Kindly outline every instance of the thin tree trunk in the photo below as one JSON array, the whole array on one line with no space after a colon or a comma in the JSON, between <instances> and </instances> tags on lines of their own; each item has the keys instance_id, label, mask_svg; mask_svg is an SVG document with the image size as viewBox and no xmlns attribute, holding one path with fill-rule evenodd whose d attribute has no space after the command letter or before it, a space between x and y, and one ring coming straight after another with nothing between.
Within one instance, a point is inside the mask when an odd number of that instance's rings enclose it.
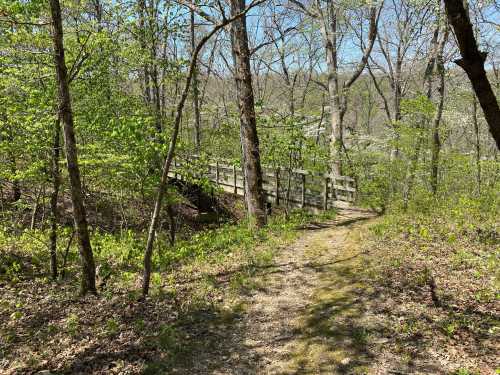
<instances>
[{"instance_id":1,"label":"thin tree trunk","mask_svg":"<svg viewBox=\"0 0 500 375\"><path fill-rule=\"evenodd\" d=\"M167 213L169 220L169 241L171 246L175 246L176 230L176 226L177 226L175 209L169 204L167 207Z\"/></svg>"},{"instance_id":2,"label":"thin tree trunk","mask_svg":"<svg viewBox=\"0 0 500 375\"><path fill-rule=\"evenodd\" d=\"M431 186L433 194L436 195L438 190L439 162L439 157L441 148L440 127L444 105L445 83L445 69L443 57L444 47L448 39L449 31L448 23L446 24L442 39L439 45L436 57L436 69L439 76L439 82L437 90L438 94L438 104L433 123L432 151L431 160Z\"/></svg>"},{"instance_id":3,"label":"thin tree trunk","mask_svg":"<svg viewBox=\"0 0 500 375\"><path fill-rule=\"evenodd\" d=\"M417 171L419 158L420 158L420 153L423 141L423 137L421 133L423 129L419 129L419 133L416 140L415 151L411 159L411 163L406 185L403 195L403 209L405 213L407 211L411 194L412 193Z\"/></svg>"},{"instance_id":4,"label":"thin tree trunk","mask_svg":"<svg viewBox=\"0 0 500 375\"><path fill-rule=\"evenodd\" d=\"M328 87L330 110L330 124L331 128L330 143L330 157L332 161L331 172L336 175L341 175L341 159L340 161L342 138L342 126L340 92L338 77L337 42L337 17L336 10L332 0L328 0L327 7L328 17L324 19L322 27L326 53L326 58L328 73Z\"/></svg>"},{"instance_id":5,"label":"thin tree trunk","mask_svg":"<svg viewBox=\"0 0 500 375\"><path fill-rule=\"evenodd\" d=\"M17 167L16 158L13 152L9 152L9 156L10 168L12 176L12 201L15 202L19 201L21 198L21 190L19 182L16 176L17 172ZM12 143L13 141L13 137L9 135L9 139Z\"/></svg>"},{"instance_id":6,"label":"thin tree trunk","mask_svg":"<svg viewBox=\"0 0 500 375\"><path fill-rule=\"evenodd\" d=\"M481 193L481 165L480 161L481 157L480 148L480 143L479 124L477 112L477 101L476 97L473 97L473 120L475 139L475 146L476 176L476 180L477 184L478 194L479 196Z\"/></svg>"},{"instance_id":7,"label":"thin tree trunk","mask_svg":"<svg viewBox=\"0 0 500 375\"><path fill-rule=\"evenodd\" d=\"M73 116L65 56L63 38L63 30L60 4L59 0L50 0L50 8L53 26L54 59L58 86L59 102L59 113L60 119L63 125L68 174L70 178L70 187L75 225L76 231L78 235L79 247L82 268L81 285L81 294L83 295L89 292L96 294L95 273L95 265L90 240L81 184L80 172L78 163L77 148L74 127Z\"/></svg>"},{"instance_id":8,"label":"thin tree trunk","mask_svg":"<svg viewBox=\"0 0 500 375\"><path fill-rule=\"evenodd\" d=\"M330 157L332 161L331 172L336 175L342 175L342 163L341 156L342 152L347 150L344 140L344 117L347 110L347 98L348 92L353 84L359 77L366 66L376 38L378 25L379 13L374 5L370 9L370 22L368 39L367 44L362 57L352 75L340 86L339 78L338 59L338 8L333 0L328 0L326 4L325 14L322 13L321 28L325 45L328 76L328 90L330 98L331 127L330 148ZM380 5L380 10L383 4L383 0Z\"/></svg>"},{"instance_id":9,"label":"thin tree trunk","mask_svg":"<svg viewBox=\"0 0 500 375\"><path fill-rule=\"evenodd\" d=\"M42 194L43 188L43 186L42 185L36 194L36 196L35 201L33 207L30 225L30 230L35 230L36 218L39 208L40 198Z\"/></svg>"},{"instance_id":10,"label":"thin tree trunk","mask_svg":"<svg viewBox=\"0 0 500 375\"><path fill-rule=\"evenodd\" d=\"M453 27L462 58L454 62L463 68L472 84L475 93L483 110L485 118L488 124L490 132L495 140L498 149L500 149L500 107L488 79L484 66L487 54L479 50L476 41L472 25L470 21L468 11L464 6L464 0L444 0L449 21Z\"/></svg>"},{"instance_id":11,"label":"thin tree trunk","mask_svg":"<svg viewBox=\"0 0 500 375\"><path fill-rule=\"evenodd\" d=\"M69 251L75 235L75 231L73 227L73 229L71 235L69 239L65 250L64 253L61 272L61 278L64 279L66 272L67 259L68 257Z\"/></svg>"},{"instance_id":12,"label":"thin tree trunk","mask_svg":"<svg viewBox=\"0 0 500 375\"><path fill-rule=\"evenodd\" d=\"M242 146L244 174L245 176L245 195L250 224L259 227L263 227L267 222L266 208L262 174L260 159L259 143L256 125L256 120L250 63L250 53L248 43L248 39L245 15L234 22L231 28L231 36L233 57L235 65L235 76L240 116L240 134ZM231 11L233 16L241 12L245 9L245 0L231 0Z\"/></svg>"},{"instance_id":13,"label":"thin tree trunk","mask_svg":"<svg viewBox=\"0 0 500 375\"><path fill-rule=\"evenodd\" d=\"M152 216L148 233L148 237L144 255L144 269L142 291L143 297L147 296L149 292L149 288L152 264L151 263L156 232L169 173L173 159L180 127L184 106L189 93L193 73L198 56L202 48L211 37L223 28L246 13L251 8L247 8L245 11L225 20L216 26L199 41L193 53L182 94L176 108L174 124L167 154L165 158L161 177L157 192L154 209ZM259 2L254 2L253 6L259 4Z\"/></svg>"},{"instance_id":14,"label":"thin tree trunk","mask_svg":"<svg viewBox=\"0 0 500 375\"><path fill-rule=\"evenodd\" d=\"M51 208L50 225L51 223L50 240L50 245L51 273L53 280L57 279L58 274L57 259L57 232L58 212L57 207L60 184L60 172L59 168L60 148L60 121L58 116L54 124L53 146L52 151L52 185L53 189L51 194L51 198L50 202Z\"/></svg>"},{"instance_id":15,"label":"thin tree trunk","mask_svg":"<svg viewBox=\"0 0 500 375\"><path fill-rule=\"evenodd\" d=\"M146 4L145 0L138 0L138 6L139 20L138 24L139 28L139 40L142 52L145 53L147 47L146 42L146 24L145 20L146 8ZM149 64L145 61L142 71L143 80L144 88L143 86L144 92L145 101L149 106L151 103L151 96Z\"/></svg>"},{"instance_id":16,"label":"thin tree trunk","mask_svg":"<svg viewBox=\"0 0 500 375\"><path fill-rule=\"evenodd\" d=\"M198 74L197 61L193 72L192 83L192 95L194 115L194 135L195 149L197 154L199 154L201 150L201 127L200 104L199 95ZM191 48L191 54L193 54L196 47L195 20L195 15L194 10L190 9L190 26Z\"/></svg>"}]
</instances>

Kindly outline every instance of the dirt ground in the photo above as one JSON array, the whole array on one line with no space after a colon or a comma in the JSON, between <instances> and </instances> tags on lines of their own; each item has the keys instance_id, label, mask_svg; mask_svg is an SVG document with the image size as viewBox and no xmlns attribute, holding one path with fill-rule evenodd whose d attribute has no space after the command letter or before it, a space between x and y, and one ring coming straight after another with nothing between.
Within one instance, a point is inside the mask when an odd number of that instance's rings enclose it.
<instances>
[{"instance_id":1,"label":"dirt ground","mask_svg":"<svg viewBox=\"0 0 500 375\"><path fill-rule=\"evenodd\" d=\"M257 286L239 302L243 312L228 325L224 322L211 328L211 336L216 338L187 361L184 366L174 368L172 372L182 374L445 374L496 374L495 367L498 362L498 345L490 338L472 344L450 339L435 327L435 309L429 296L425 296L422 302L415 303L409 296L379 287L370 273L371 258L379 256L367 250L365 240L369 227L376 219L372 213L361 210L341 210L335 221L309 226L293 245L281 251L272 265L259 270L255 276Z\"/></svg>"},{"instance_id":2,"label":"dirt ground","mask_svg":"<svg viewBox=\"0 0 500 375\"><path fill-rule=\"evenodd\" d=\"M381 219L368 211L353 208L341 210L333 221L309 224L295 233L297 240L277 241L273 249L252 249L253 254L269 255L269 261L245 266L241 253L235 253L229 267L216 270L205 261L180 267L171 276L176 288L164 284L160 294L145 303L139 303L125 291L120 295L116 290L75 301L73 289L65 291L54 286L54 296L47 295L47 285L28 281L16 287L5 288L4 315L8 317L10 301L28 301L15 307L23 314L13 315L3 331L10 334L8 357L2 359L3 348L0 344L0 374L3 365L7 374L209 374L214 375L277 374L422 374L491 375L499 373L498 302L478 303L471 296L486 278L463 279L472 269L466 262L454 269L447 263L454 251L453 244L446 249L436 242L436 249L426 249L426 262L435 264L433 271L442 305L435 305L428 283L427 269L419 266L420 248L403 236L401 241L374 241L369 229ZM446 301L446 293L457 297ZM416 254L402 248L416 248ZM491 277L490 270L480 277ZM493 254L487 246L486 253Z\"/></svg>"}]
</instances>

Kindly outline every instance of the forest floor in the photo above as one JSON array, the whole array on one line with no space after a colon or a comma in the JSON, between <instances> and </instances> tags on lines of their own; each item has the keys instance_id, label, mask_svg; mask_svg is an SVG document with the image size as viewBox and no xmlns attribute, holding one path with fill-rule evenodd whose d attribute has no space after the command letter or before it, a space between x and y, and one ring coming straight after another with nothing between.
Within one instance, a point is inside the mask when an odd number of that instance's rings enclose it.
<instances>
[{"instance_id":1,"label":"forest floor","mask_svg":"<svg viewBox=\"0 0 500 375\"><path fill-rule=\"evenodd\" d=\"M183 264L159 277L151 297L145 302L139 302L131 289L138 289L141 279L131 279L138 285L119 286L112 283L96 297L75 298L75 287L67 285L54 285L42 280L21 280L17 283L1 285L3 293L0 297L0 374L29 374L236 374L497 374L500 366L498 332L499 303L495 291L494 276L498 271L498 253L489 241L484 247L476 242L445 243L419 228L418 236L424 236L427 246L405 233L393 238L374 238L373 232L383 219L366 210L348 209L339 211L334 220L310 223L293 231L293 236L268 239L266 243L225 253L224 258L218 253ZM418 228L414 222L407 228Z\"/></svg>"},{"instance_id":2,"label":"forest floor","mask_svg":"<svg viewBox=\"0 0 500 375\"><path fill-rule=\"evenodd\" d=\"M476 318L475 324L482 325L483 330L467 330L445 306L435 306L426 281L417 287L419 295L416 299L413 290L405 290L383 282L384 278L398 277L396 269L393 275L377 274L376 266L386 259L385 249L371 248L368 233L377 218L367 210L342 210L334 221L307 226L298 240L281 251L272 264L266 265L254 275L256 284L250 294L240 300L242 313L229 326L222 324L213 330L214 345L199 351L184 366L172 368L173 373L186 374L441 374L499 374L498 342L494 338L499 321ZM470 318L477 312L467 312L459 316L462 320Z\"/></svg>"}]
</instances>

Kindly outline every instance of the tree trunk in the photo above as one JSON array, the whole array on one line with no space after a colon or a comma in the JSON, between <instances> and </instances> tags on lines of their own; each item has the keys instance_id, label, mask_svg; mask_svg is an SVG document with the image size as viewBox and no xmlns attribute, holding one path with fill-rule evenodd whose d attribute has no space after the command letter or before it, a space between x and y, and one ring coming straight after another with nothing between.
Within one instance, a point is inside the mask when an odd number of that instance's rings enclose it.
<instances>
[{"instance_id":1,"label":"tree trunk","mask_svg":"<svg viewBox=\"0 0 500 375\"><path fill-rule=\"evenodd\" d=\"M341 175L341 160L340 160L343 128L341 110L340 92L338 72L337 47L337 14L332 0L328 0L327 9L328 16L323 20L322 31L325 45L328 76L328 87L330 110L330 123L331 127L330 140L330 144L331 172L336 175Z\"/></svg>"},{"instance_id":2,"label":"tree trunk","mask_svg":"<svg viewBox=\"0 0 500 375\"><path fill-rule=\"evenodd\" d=\"M58 116L54 124L53 146L52 153L52 182L53 190L52 190L50 203L51 207L51 213L50 222L51 226L50 235L50 257L51 273L53 280L57 279L58 274L57 259L57 228L58 214L57 207L60 184L60 172L59 168L60 148L60 121Z\"/></svg>"},{"instance_id":3,"label":"tree trunk","mask_svg":"<svg viewBox=\"0 0 500 375\"><path fill-rule=\"evenodd\" d=\"M454 62L463 68L472 84L475 93L482 108L491 133L496 143L498 149L500 149L500 108L487 76L484 66L487 54L479 50L475 38L472 25L470 21L468 11L464 6L463 0L444 0L449 21L453 27L462 58Z\"/></svg>"},{"instance_id":4,"label":"tree trunk","mask_svg":"<svg viewBox=\"0 0 500 375\"><path fill-rule=\"evenodd\" d=\"M354 70L353 74L340 85L339 80L338 57L338 42L337 35L339 34L338 23L338 8L333 0L327 0L325 13L321 12L321 28L325 45L328 76L328 90L330 98L331 126L330 149L330 155L332 162L331 170L333 174L342 175L342 162L341 158L342 152L345 152L347 157L347 150L344 140L344 117L347 110L348 92L353 84L360 76L366 66L374 44L377 33L379 14L375 6L370 7L370 21L367 45L363 52L361 59ZM382 0L380 7L384 4Z\"/></svg>"},{"instance_id":5,"label":"tree trunk","mask_svg":"<svg viewBox=\"0 0 500 375\"><path fill-rule=\"evenodd\" d=\"M79 247L82 268L81 287L82 296L88 292L96 293L95 276L95 266L93 254L90 241L85 208L83 198L82 187L78 162L77 149L74 127L73 117L64 48L63 37L63 30L60 4L59 0L50 0L50 8L53 26L53 34L54 58L58 88L59 100L59 117L63 125L66 156L68 173L70 178L70 186L74 218L76 231L78 235Z\"/></svg>"},{"instance_id":6,"label":"tree trunk","mask_svg":"<svg viewBox=\"0 0 500 375\"><path fill-rule=\"evenodd\" d=\"M34 230L35 229L36 221L36 217L38 213L40 203L40 199L42 196L43 191L44 193L44 186L42 185L36 194L35 201L33 205L32 213L31 217L30 230Z\"/></svg>"},{"instance_id":7,"label":"tree trunk","mask_svg":"<svg viewBox=\"0 0 500 375\"><path fill-rule=\"evenodd\" d=\"M17 172L17 164L15 154L10 149L8 155L9 158L10 170L12 177L12 185L11 189L12 193L12 201L15 202L19 201L21 198L21 190L19 182L16 176ZM14 142L14 135L12 134L12 130L9 126L7 133L7 139L12 145Z\"/></svg>"},{"instance_id":8,"label":"tree trunk","mask_svg":"<svg viewBox=\"0 0 500 375\"><path fill-rule=\"evenodd\" d=\"M238 99L238 104L240 115L240 134L242 146L243 160L243 166L245 178L245 195L248 213L251 224L260 227L264 226L267 222L265 199L264 191L262 186L263 182L260 160L259 143L256 125L256 120L250 63L250 55L246 25L246 17L242 16L233 23L231 29L231 36L233 57L235 66L235 77ZM233 16L241 12L245 9L245 0L231 0L231 11Z\"/></svg>"},{"instance_id":9,"label":"tree trunk","mask_svg":"<svg viewBox=\"0 0 500 375\"><path fill-rule=\"evenodd\" d=\"M432 151L431 160L431 188L434 195L436 195L438 190L439 162L439 156L441 148L440 127L444 104L445 84L445 69L443 57L444 48L447 41L448 40L449 30L448 24L446 24L443 36L438 48L436 56L436 69L439 77L439 81L437 90L438 94L438 104L433 123Z\"/></svg>"},{"instance_id":10,"label":"tree trunk","mask_svg":"<svg viewBox=\"0 0 500 375\"><path fill-rule=\"evenodd\" d=\"M167 213L169 220L169 241L171 246L174 246L175 244L177 222L176 221L176 214L175 210L171 204L170 203L167 207Z\"/></svg>"},{"instance_id":11,"label":"tree trunk","mask_svg":"<svg viewBox=\"0 0 500 375\"><path fill-rule=\"evenodd\" d=\"M473 120L475 139L475 151L476 173L476 179L477 183L478 195L482 194L481 193L481 165L480 161L481 157L480 148L480 144L479 123L477 113L477 101L476 97L473 97Z\"/></svg>"},{"instance_id":12,"label":"tree trunk","mask_svg":"<svg viewBox=\"0 0 500 375\"><path fill-rule=\"evenodd\" d=\"M194 140L196 153L199 154L201 150L201 126L200 103L199 96L198 73L198 65L195 61L195 68L193 72L192 83L192 95L194 115ZM193 54L196 46L195 21L195 15L193 10L191 8L190 13L190 34L191 40L191 55Z\"/></svg>"},{"instance_id":13,"label":"tree trunk","mask_svg":"<svg viewBox=\"0 0 500 375\"><path fill-rule=\"evenodd\" d=\"M414 154L412 156L407 178L406 185L403 192L403 209L405 213L408 209L410 197L412 193L416 176L418 166L418 162L420 157L420 153L423 141L423 138L421 126L420 127L416 142Z\"/></svg>"},{"instance_id":14,"label":"tree trunk","mask_svg":"<svg viewBox=\"0 0 500 375\"><path fill-rule=\"evenodd\" d=\"M192 77L197 58L202 48L211 37L224 27L246 13L242 12L235 16L225 20L216 26L207 34L203 37L197 45L192 56L184 87L179 101L176 107L175 116L172 133L167 154L164 160L163 168L161 177L157 192L154 209L151 220L148 232L148 237L144 257L144 268L142 290L143 298L147 296L149 292L149 288L152 266L152 261L153 247L162 204L167 183L168 176L173 159L179 133L182 116L186 100L188 96L191 85Z\"/></svg>"},{"instance_id":15,"label":"tree trunk","mask_svg":"<svg viewBox=\"0 0 500 375\"><path fill-rule=\"evenodd\" d=\"M392 155L391 154L392 159L399 159L400 155L400 131L401 113L401 109L402 89L401 82L402 66L403 62L400 56L398 50L398 57L396 62L394 78L393 87L394 98L393 103L393 109L394 117L393 124L395 135L395 146Z\"/></svg>"},{"instance_id":16,"label":"tree trunk","mask_svg":"<svg viewBox=\"0 0 500 375\"><path fill-rule=\"evenodd\" d=\"M10 159L11 171L12 175L14 176L12 182L12 201L15 202L19 201L21 198L21 190L19 182L15 175L17 172L17 168L15 156L11 153Z\"/></svg>"},{"instance_id":17,"label":"tree trunk","mask_svg":"<svg viewBox=\"0 0 500 375\"><path fill-rule=\"evenodd\" d=\"M145 0L138 0L137 6L138 8L138 14L139 40L141 48L142 53L146 52L147 45L146 40L146 34L147 32L145 19L146 9L146 4ZM150 80L149 63L145 62L141 72L142 76L143 82L144 97L146 104L151 105L151 96Z\"/></svg>"}]
</instances>

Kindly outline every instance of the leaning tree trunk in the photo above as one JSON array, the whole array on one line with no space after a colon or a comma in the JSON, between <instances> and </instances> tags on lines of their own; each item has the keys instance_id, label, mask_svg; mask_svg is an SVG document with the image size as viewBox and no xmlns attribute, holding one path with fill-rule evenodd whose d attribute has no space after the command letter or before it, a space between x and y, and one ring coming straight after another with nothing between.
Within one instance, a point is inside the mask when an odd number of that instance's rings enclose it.
<instances>
[{"instance_id":1,"label":"leaning tree trunk","mask_svg":"<svg viewBox=\"0 0 500 375\"><path fill-rule=\"evenodd\" d=\"M166 189L170 168L173 160L184 107L191 85L193 73L196 67L196 61L201 50L208 40L220 30L235 20L244 15L248 8L234 16L219 23L207 34L200 40L193 51L183 90L175 111L175 116L172 133L167 154L164 160L163 168L161 178L159 183L153 212L148 232L148 237L146 247L144 254L144 268L142 290L143 298L147 296L149 292L149 287L152 268L152 263L153 247L156 235L156 231L160 215L163 200Z\"/></svg>"},{"instance_id":2,"label":"leaning tree trunk","mask_svg":"<svg viewBox=\"0 0 500 375\"><path fill-rule=\"evenodd\" d=\"M248 39L245 15L233 22L231 29L231 36L233 57L235 65L235 77L238 99L238 104L240 115L240 134L242 146L243 158L243 165L245 180L245 197L249 216L251 224L260 227L264 226L267 222L263 184L262 171L260 161L259 143L256 125L256 120L250 63L250 53L248 43ZM245 9L245 0L231 0L231 10L233 16L241 12Z\"/></svg>"},{"instance_id":3,"label":"leaning tree trunk","mask_svg":"<svg viewBox=\"0 0 500 375\"><path fill-rule=\"evenodd\" d=\"M53 28L53 32L54 58L58 88L59 102L59 117L63 125L66 156L68 173L70 178L70 187L74 219L76 231L78 235L79 247L82 268L81 287L81 295L86 294L88 292L96 293L95 274L95 265L90 240L83 197L79 166L78 163L77 148L74 127L73 116L64 48L63 37L63 30L60 4L59 0L50 0L50 6Z\"/></svg>"},{"instance_id":4,"label":"leaning tree trunk","mask_svg":"<svg viewBox=\"0 0 500 375\"><path fill-rule=\"evenodd\" d=\"M463 68L472 84L475 93L482 108L491 133L496 143L498 149L500 149L500 107L488 79L484 66L487 54L479 50L475 38L472 25L470 21L468 11L464 6L463 0L444 0L449 21L453 27L462 58L454 62Z\"/></svg>"}]
</instances>

